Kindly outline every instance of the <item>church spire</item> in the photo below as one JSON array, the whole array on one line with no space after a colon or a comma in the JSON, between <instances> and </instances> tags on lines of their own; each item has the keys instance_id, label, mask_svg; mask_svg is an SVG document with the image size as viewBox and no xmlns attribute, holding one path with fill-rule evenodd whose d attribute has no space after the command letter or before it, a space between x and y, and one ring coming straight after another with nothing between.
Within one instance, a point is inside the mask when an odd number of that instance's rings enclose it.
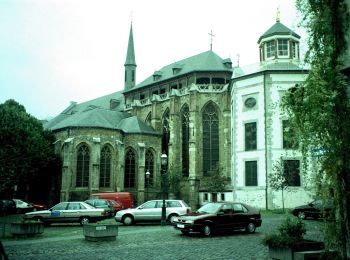
<instances>
[{"instance_id":1,"label":"church spire","mask_svg":"<svg viewBox=\"0 0 350 260\"><path fill-rule=\"evenodd\" d=\"M127 52L125 64L124 63L125 71L125 81L124 88L125 90L133 88L135 86L136 76L136 65L134 48L133 31L132 24L131 22L129 37Z\"/></svg>"}]
</instances>

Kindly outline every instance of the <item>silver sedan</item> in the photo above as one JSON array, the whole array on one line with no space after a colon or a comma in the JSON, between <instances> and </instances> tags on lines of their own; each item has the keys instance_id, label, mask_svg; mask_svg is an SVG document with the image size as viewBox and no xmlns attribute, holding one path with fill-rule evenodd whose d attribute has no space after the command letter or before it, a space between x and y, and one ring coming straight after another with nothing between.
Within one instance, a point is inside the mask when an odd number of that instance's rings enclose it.
<instances>
[{"instance_id":1,"label":"silver sedan","mask_svg":"<svg viewBox=\"0 0 350 260\"><path fill-rule=\"evenodd\" d=\"M138 207L124 210L121 210L116 213L115 220L124 224L125 225L130 225L136 222L155 221L161 220L163 200L152 200L144 203ZM165 200L166 212L166 220L172 223L175 217L188 213L192 210L184 201L180 200Z\"/></svg>"},{"instance_id":2,"label":"silver sedan","mask_svg":"<svg viewBox=\"0 0 350 260\"><path fill-rule=\"evenodd\" d=\"M77 202L62 202L58 204L47 210L26 213L24 216L24 219L39 220L47 224L52 223L58 223L77 222L81 224L81 225L89 223L108 218L109 216L107 211L103 209L99 209L92 206L84 202L75 201Z\"/></svg>"}]
</instances>

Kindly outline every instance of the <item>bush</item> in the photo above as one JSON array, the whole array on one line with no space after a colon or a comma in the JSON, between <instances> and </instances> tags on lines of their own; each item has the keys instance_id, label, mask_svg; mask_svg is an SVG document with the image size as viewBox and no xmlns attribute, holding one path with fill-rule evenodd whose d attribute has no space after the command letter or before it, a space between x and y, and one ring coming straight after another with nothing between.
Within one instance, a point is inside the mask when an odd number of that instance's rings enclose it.
<instances>
[{"instance_id":1,"label":"bush","mask_svg":"<svg viewBox=\"0 0 350 260\"><path fill-rule=\"evenodd\" d=\"M306 231L305 224L299 219L298 219L287 217L281 224L278 229L278 233L270 234L266 235L262 242L263 242L264 245L271 247L287 247L292 246L303 240L303 236L305 235Z\"/></svg>"}]
</instances>

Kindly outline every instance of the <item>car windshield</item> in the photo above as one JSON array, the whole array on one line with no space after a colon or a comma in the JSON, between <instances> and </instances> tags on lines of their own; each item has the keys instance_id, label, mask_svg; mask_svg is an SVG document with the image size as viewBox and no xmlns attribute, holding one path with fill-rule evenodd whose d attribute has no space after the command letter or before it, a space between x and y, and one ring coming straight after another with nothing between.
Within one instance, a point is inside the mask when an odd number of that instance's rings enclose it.
<instances>
[{"instance_id":1,"label":"car windshield","mask_svg":"<svg viewBox=\"0 0 350 260\"><path fill-rule=\"evenodd\" d=\"M213 203L209 203L204 205L196 211L199 213L209 213L214 214L212 213L217 213L221 207L221 204Z\"/></svg>"}]
</instances>

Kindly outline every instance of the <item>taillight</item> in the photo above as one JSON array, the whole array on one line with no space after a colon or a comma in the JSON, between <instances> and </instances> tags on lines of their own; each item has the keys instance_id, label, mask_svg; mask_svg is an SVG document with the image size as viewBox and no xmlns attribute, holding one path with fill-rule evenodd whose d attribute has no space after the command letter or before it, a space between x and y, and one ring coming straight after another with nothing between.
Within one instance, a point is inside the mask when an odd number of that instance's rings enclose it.
<instances>
[{"instance_id":1,"label":"taillight","mask_svg":"<svg viewBox=\"0 0 350 260\"><path fill-rule=\"evenodd\" d=\"M190 213L190 208L187 208L186 213Z\"/></svg>"}]
</instances>

